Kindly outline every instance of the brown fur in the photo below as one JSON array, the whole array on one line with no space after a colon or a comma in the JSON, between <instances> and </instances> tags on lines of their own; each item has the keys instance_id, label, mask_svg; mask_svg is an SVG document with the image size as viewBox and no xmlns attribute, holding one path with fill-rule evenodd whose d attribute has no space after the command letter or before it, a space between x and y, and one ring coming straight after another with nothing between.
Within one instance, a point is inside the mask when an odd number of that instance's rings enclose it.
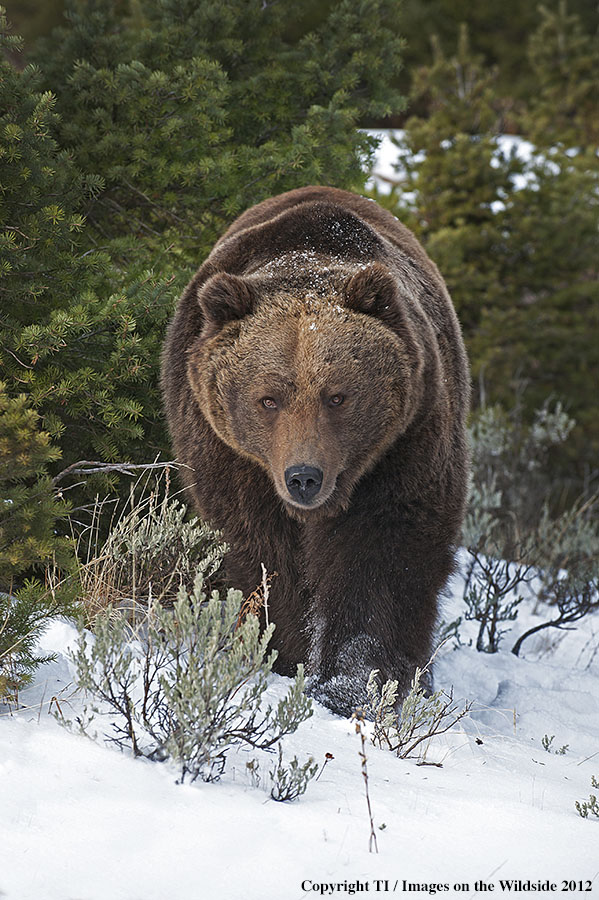
<instances>
[{"instance_id":1,"label":"brown fur","mask_svg":"<svg viewBox=\"0 0 599 900\"><path fill-rule=\"evenodd\" d=\"M404 694L416 667L428 662L437 614L437 598L450 573L464 509L468 463L464 423L470 395L467 362L458 322L441 275L409 230L373 202L334 188L308 187L277 196L250 209L235 221L188 285L170 326L163 356L162 382L169 427L191 496L203 517L224 530L229 545L228 570L231 583L250 594L260 579L260 563L276 574L270 596L270 618L274 622L279 671L290 675L298 662L306 662L314 693L342 714L363 701L365 681L372 667L380 670L382 679L397 678ZM309 509L294 502L285 484L285 469L299 465L317 466L323 472L322 488ZM265 396L276 401L277 409L263 408Z\"/></svg>"}]
</instances>

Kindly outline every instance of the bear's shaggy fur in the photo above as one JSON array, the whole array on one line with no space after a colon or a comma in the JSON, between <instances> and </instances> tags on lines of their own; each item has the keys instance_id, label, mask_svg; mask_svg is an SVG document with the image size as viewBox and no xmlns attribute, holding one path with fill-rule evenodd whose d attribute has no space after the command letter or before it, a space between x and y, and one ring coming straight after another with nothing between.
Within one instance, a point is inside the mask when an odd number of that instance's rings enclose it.
<instances>
[{"instance_id":1,"label":"bear's shaggy fur","mask_svg":"<svg viewBox=\"0 0 599 900\"><path fill-rule=\"evenodd\" d=\"M297 662L305 662L312 692L337 712L346 714L365 701L365 683L372 668L399 681L400 695L406 693L415 668L429 661L437 614L437 598L451 572L465 504L468 469L465 418L469 401L469 377L465 351L455 312L441 276L411 232L376 203L334 188L306 187L266 200L241 215L223 236L185 290L169 329L163 357L162 383L169 426L187 488L203 518L222 529L229 546L228 581L248 594L260 583L262 562L273 578L269 604L269 619L277 624L272 644L279 650L278 671L294 675Z\"/></svg>"}]
</instances>

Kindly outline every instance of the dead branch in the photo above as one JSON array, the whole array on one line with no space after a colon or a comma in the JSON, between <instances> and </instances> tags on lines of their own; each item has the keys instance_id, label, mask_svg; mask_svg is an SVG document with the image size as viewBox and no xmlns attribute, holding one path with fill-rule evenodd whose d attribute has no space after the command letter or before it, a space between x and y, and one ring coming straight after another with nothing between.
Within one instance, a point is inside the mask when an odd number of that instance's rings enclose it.
<instances>
[{"instance_id":1,"label":"dead branch","mask_svg":"<svg viewBox=\"0 0 599 900\"><path fill-rule=\"evenodd\" d=\"M87 475L98 473L117 472L121 474L132 476L136 470L147 470L162 469L182 466L183 464L173 461L159 462L136 464L127 462L113 463L106 463L99 461L94 461L80 460L68 466L54 477L51 482L54 487L66 477L72 475Z\"/></svg>"}]
</instances>

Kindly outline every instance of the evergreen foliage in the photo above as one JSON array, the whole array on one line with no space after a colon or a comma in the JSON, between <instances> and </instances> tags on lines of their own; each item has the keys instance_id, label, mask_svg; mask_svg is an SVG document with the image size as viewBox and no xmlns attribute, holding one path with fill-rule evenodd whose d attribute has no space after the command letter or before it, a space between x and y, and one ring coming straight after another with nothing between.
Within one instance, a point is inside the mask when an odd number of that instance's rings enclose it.
<instances>
[{"instance_id":1,"label":"evergreen foliage","mask_svg":"<svg viewBox=\"0 0 599 900\"><path fill-rule=\"evenodd\" d=\"M57 303L61 294L70 295L86 282L86 274L97 260L77 253L84 221L79 208L84 197L99 191L102 181L96 177L83 178L73 166L66 151L60 150L50 134L50 129L56 118L54 111L55 99L51 93L39 91L40 73L32 65L20 73L5 61L0 61L0 178L2 184L0 250L0 296L4 314L11 313L9 321L14 331L31 322L34 317L43 318ZM2 47L9 45L10 36L6 34L6 22L4 18L0 23L3 30Z\"/></svg>"},{"instance_id":2,"label":"evergreen foliage","mask_svg":"<svg viewBox=\"0 0 599 900\"><path fill-rule=\"evenodd\" d=\"M58 615L72 612L77 583L64 578L75 570L72 541L57 533L57 525L64 522L70 508L63 497L53 489L46 467L60 456L59 450L51 444L48 433L41 430L39 415L31 408L25 394L8 397L4 384L0 381L0 703L19 703L19 693L30 683L37 666L53 658L39 654L36 649L39 639L51 619ZM28 572L38 573L45 583L23 577Z\"/></svg>"},{"instance_id":3,"label":"evergreen foliage","mask_svg":"<svg viewBox=\"0 0 599 900\"><path fill-rule=\"evenodd\" d=\"M40 655L37 648L40 637L51 619L65 610L64 604L60 602L38 582L31 581L26 583L16 596L0 593L0 704L7 703L18 704L20 692L30 683L37 667L54 659L52 655Z\"/></svg>"},{"instance_id":4,"label":"evergreen foliage","mask_svg":"<svg viewBox=\"0 0 599 900\"><path fill-rule=\"evenodd\" d=\"M599 369L599 345L595 338L599 324L599 271L597 264L599 245L599 161L595 158L588 169L558 148L546 158L530 161L527 186L513 192L499 220L506 240L501 251L503 256L500 274L501 294L494 303L483 302L480 328L470 339L474 373L484 380L492 400L508 406L511 398L525 388L523 401L528 419L552 395L562 399L576 424L564 453L564 471L571 466L581 482L594 465L599 447L599 401L592 374Z\"/></svg>"},{"instance_id":5,"label":"evergreen foliage","mask_svg":"<svg viewBox=\"0 0 599 900\"><path fill-rule=\"evenodd\" d=\"M0 381L0 590L11 591L21 574L33 568L39 569L51 564L67 568L72 558L72 549L67 539L56 535L55 528L57 520L65 517L68 507L63 498L56 495L47 472L47 465L59 456L58 448L52 446L48 434L39 428L39 415L30 407L24 394L11 398L7 396L4 384Z\"/></svg>"},{"instance_id":6,"label":"evergreen foliage","mask_svg":"<svg viewBox=\"0 0 599 900\"><path fill-rule=\"evenodd\" d=\"M105 253L87 249L83 244L85 203L103 188L99 176L81 176L66 151L60 149L50 132L56 124L53 95L39 91L40 73L31 65L20 73L4 60L0 60L0 253L0 372L9 402L26 393L29 405L38 413L40 430L49 435L56 451L47 457L48 472L56 474L59 457L64 468L78 460L98 457L103 460L147 458L148 450L156 452L166 446L157 381L157 365L163 332L174 301L171 277L159 281L143 270L145 259L139 259L124 275L113 266ZM84 496L79 489L71 495L76 502ZM98 478L87 496L98 490Z\"/></svg>"},{"instance_id":7,"label":"evergreen foliage","mask_svg":"<svg viewBox=\"0 0 599 900\"><path fill-rule=\"evenodd\" d=\"M17 0L6 0L5 5L8 11L8 17L17 33L22 36L26 45L31 44L40 36L48 33L58 25L63 15L63 0Z\"/></svg>"},{"instance_id":8,"label":"evergreen foliage","mask_svg":"<svg viewBox=\"0 0 599 900\"><path fill-rule=\"evenodd\" d=\"M510 107L515 111L521 101L528 99L534 93L535 85L530 63L522 49L538 24L538 5L534 3L523 3L518 0L505 0L501 4L488 0L479 0L475 3L465 0L403 0L402 26L407 45L404 56L406 74L404 82L414 70L425 63L430 52L430 36L437 36L444 51L449 52L455 46L461 24L465 23L471 36L473 49L483 59L486 66L500 65L498 88L502 96L510 98ZM578 17L585 31L590 33L597 28L596 6L586 0L568 0L568 11ZM552 0L545 5L553 9L557 4Z\"/></svg>"},{"instance_id":9,"label":"evergreen foliage","mask_svg":"<svg viewBox=\"0 0 599 900\"><path fill-rule=\"evenodd\" d=\"M529 114L523 125L536 146L551 146L562 143L565 147L595 150L599 142L599 116L597 110L597 94L599 86L599 32L595 21L595 33L585 28L580 16L572 12L572 4L559 0L555 7L540 5L539 10L541 20L529 43L529 62L534 75L534 88L528 99Z\"/></svg>"},{"instance_id":10,"label":"evergreen foliage","mask_svg":"<svg viewBox=\"0 0 599 900\"><path fill-rule=\"evenodd\" d=\"M489 65L501 63L499 87L503 95L513 98L513 105L530 95L532 75L530 64L522 49L537 23L537 4L506 0L500 4L486 0L471 3L467 0L401 0L401 33L405 39L405 47L402 53L404 67L395 80L405 93L409 90L412 72L428 60L431 35L437 35L444 49L449 50L455 45L460 23L467 23L475 52L481 54ZM4 0L17 32L23 35L29 46L41 35L47 35L59 22L65 7L65 0ZM289 42L297 41L308 32L316 30L329 15L338 0L302 0L288 17L285 36ZM597 27L596 9L590 0L568 0L568 12L579 16L585 30L591 32ZM143 21L140 0L128 0L131 21L141 27ZM396 124L397 110L393 110L391 124Z\"/></svg>"},{"instance_id":11,"label":"evergreen foliage","mask_svg":"<svg viewBox=\"0 0 599 900\"><path fill-rule=\"evenodd\" d=\"M390 82L401 61L397 5L391 0L338 0L316 29L296 40L287 38L302 10L289 1L265 4L258 0L165 2L154 0L141 5L115 4L109 0L71 0L67 5L68 27L60 29L38 50L37 58L43 65L47 84L57 93L62 122L57 132L81 169L103 177L107 188L88 205L88 218L99 240L143 240L147 250L172 243L183 265L198 265L230 221L245 208L273 194L309 183L330 183L348 187L362 184L361 164L372 148L372 140L355 128L363 115L381 115L402 104Z\"/></svg>"},{"instance_id":12,"label":"evergreen foliage","mask_svg":"<svg viewBox=\"0 0 599 900\"><path fill-rule=\"evenodd\" d=\"M497 252L504 240L493 204L510 191L513 177L522 168L517 158L498 159L498 141L501 123L501 108L496 95L496 71L485 69L480 57L472 53L466 28L462 28L455 57L445 57L438 42L433 42L433 63L415 72L412 101L426 96L429 109L427 116L411 116L406 123L404 135L398 146L401 164L406 176L387 199L377 198L411 226L439 266L448 285L467 339L475 331L480 321L483 301L491 306L499 302L502 290L498 268Z\"/></svg>"},{"instance_id":13,"label":"evergreen foliage","mask_svg":"<svg viewBox=\"0 0 599 900\"><path fill-rule=\"evenodd\" d=\"M599 369L599 344L595 338L599 321L598 229L599 225L599 162L595 153L573 152L566 142L576 137L579 148L586 140L582 126L564 131L562 142L527 159L500 150L498 139L503 127L505 109L497 92L495 76L470 49L463 29L455 56L448 58L436 47L433 63L414 76L414 97L427 97L428 115L409 118L400 147L400 158L406 174L385 203L401 218L408 219L446 279L464 330L475 378L481 387L481 398L509 406L515 394L520 395L528 422L551 394L562 399L577 425L562 455L562 479L566 470L572 470L580 485L593 466L599 449L599 399L591 373ZM557 88L568 93L567 70L561 72L537 51L552 17L545 14L532 43L537 83L525 121L528 135L538 137ZM581 35L580 21L567 17L571 32ZM596 95L596 68L593 83Z\"/></svg>"}]
</instances>

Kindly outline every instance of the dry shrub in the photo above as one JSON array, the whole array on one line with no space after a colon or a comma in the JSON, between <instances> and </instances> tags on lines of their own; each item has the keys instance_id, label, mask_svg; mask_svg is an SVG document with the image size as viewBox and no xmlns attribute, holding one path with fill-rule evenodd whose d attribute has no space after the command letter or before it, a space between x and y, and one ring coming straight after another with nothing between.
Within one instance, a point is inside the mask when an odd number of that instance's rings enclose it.
<instances>
[{"instance_id":1,"label":"dry shrub","mask_svg":"<svg viewBox=\"0 0 599 900\"><path fill-rule=\"evenodd\" d=\"M201 572L208 590L220 586L219 576L226 546L222 541L222 534L195 518L187 519L187 507L176 497L171 497L169 471L154 481L139 482L132 487L127 505L123 509L111 512L111 526L107 537L101 544L98 539L101 519L107 514L107 504L97 500L89 529L79 540L79 553L85 557L80 570L82 599L91 622L99 611L112 607L130 610L133 618L147 610L154 599L164 606L172 607L182 587L188 594L192 591L196 575Z\"/></svg>"},{"instance_id":2,"label":"dry shrub","mask_svg":"<svg viewBox=\"0 0 599 900\"><path fill-rule=\"evenodd\" d=\"M298 665L297 674L286 695L273 706L265 695L277 651L267 649L275 626L271 624L262 632L256 615L247 615L239 625L241 592L229 589L223 597L216 589L206 595L202 571L198 571L191 594L182 587L171 609L154 600L134 625L121 610L105 610L96 614L93 636L80 624L78 644L71 657L75 667L74 681L88 697L74 721L58 718L67 726L96 738L99 725L107 740L140 756L157 760L170 759L179 766L181 780L218 780L224 771L230 751L242 747L269 751L312 714L311 702L304 693L303 667ZM278 773L283 795L312 778L311 764L296 771ZM290 768L298 769L297 760Z\"/></svg>"},{"instance_id":3,"label":"dry shrub","mask_svg":"<svg viewBox=\"0 0 599 900\"><path fill-rule=\"evenodd\" d=\"M367 688L370 701L368 712L374 721L373 744L393 750L399 758L423 757L432 738L448 731L470 712L472 702L459 703L454 700L452 690L448 693L442 690L429 694L420 682L425 671L417 667L408 694L403 701L399 714L397 710L397 700L398 686L397 681L388 681L380 688L377 679L378 672L374 670L370 676Z\"/></svg>"}]
</instances>

